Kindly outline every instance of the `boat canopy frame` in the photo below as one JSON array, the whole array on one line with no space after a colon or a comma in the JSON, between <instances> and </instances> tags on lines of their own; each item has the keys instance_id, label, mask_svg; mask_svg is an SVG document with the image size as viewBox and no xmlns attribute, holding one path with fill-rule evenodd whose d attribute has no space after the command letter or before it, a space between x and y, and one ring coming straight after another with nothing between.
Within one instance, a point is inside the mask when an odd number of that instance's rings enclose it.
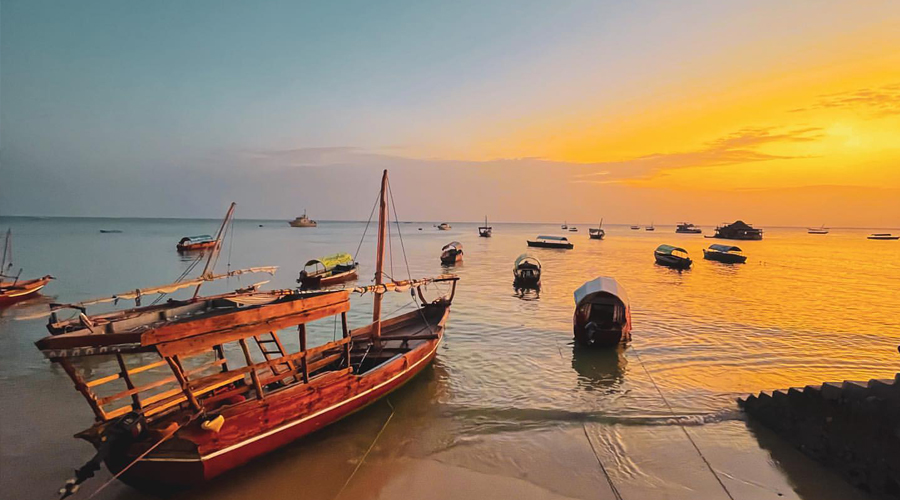
<instances>
[{"instance_id":1,"label":"boat canopy frame","mask_svg":"<svg viewBox=\"0 0 900 500\"><path fill-rule=\"evenodd\" d=\"M716 251L726 253L738 253L742 252L742 248L732 245L716 244L712 244L708 246L708 250Z\"/></svg>"}]
</instances>

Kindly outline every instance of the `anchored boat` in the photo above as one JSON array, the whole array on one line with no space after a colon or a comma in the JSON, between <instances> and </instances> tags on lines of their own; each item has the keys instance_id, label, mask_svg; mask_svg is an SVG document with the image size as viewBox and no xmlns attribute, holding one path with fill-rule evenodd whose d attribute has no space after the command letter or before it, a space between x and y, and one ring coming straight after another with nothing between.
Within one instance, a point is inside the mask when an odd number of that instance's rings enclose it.
<instances>
[{"instance_id":1,"label":"anchored boat","mask_svg":"<svg viewBox=\"0 0 900 500\"><path fill-rule=\"evenodd\" d=\"M645 231L655 231L655 227L653 223L651 221L651 225L645 227Z\"/></svg>"},{"instance_id":2,"label":"anchored boat","mask_svg":"<svg viewBox=\"0 0 900 500\"><path fill-rule=\"evenodd\" d=\"M297 282L301 284L301 288L306 289L312 289L330 286L340 283L357 279L358 264L349 253L339 253L337 254L307 261L300 273Z\"/></svg>"},{"instance_id":3,"label":"anchored boat","mask_svg":"<svg viewBox=\"0 0 900 500\"><path fill-rule=\"evenodd\" d=\"M434 358L441 341L458 278L449 274L425 279L384 282L383 268L387 215L387 170L381 184L375 285L345 290L310 292L287 290L260 293L242 300L213 300L188 316L165 320L145 318L110 331L85 330L44 338L36 343L45 356L65 369L94 412L96 423L77 435L97 447L97 456L76 472L78 477L65 488L71 490L105 463L114 475L130 485L152 487L194 485L213 478L329 424L380 399L422 371ZM381 310L383 293L416 290L418 310L382 321ZM347 316L350 292L373 294L373 323L350 330ZM308 346L306 323L332 317L341 323L339 339L316 346ZM449 282L449 295L427 303L422 293L423 285ZM93 374L109 355L117 361L111 374L98 377ZM300 349L291 353L283 339L293 334Z\"/></svg>"},{"instance_id":4,"label":"anchored boat","mask_svg":"<svg viewBox=\"0 0 900 500\"><path fill-rule=\"evenodd\" d=\"M821 227L817 228L808 228L808 234L824 235L829 233L829 228L826 228L824 224Z\"/></svg>"},{"instance_id":5,"label":"anchored boat","mask_svg":"<svg viewBox=\"0 0 900 500\"><path fill-rule=\"evenodd\" d=\"M626 291L614 278L606 277L599 277L584 284L574 292L576 307L573 320L574 326L574 336L577 343L583 346L592 347L611 347L631 340L631 328L630 304Z\"/></svg>"},{"instance_id":6,"label":"anchored boat","mask_svg":"<svg viewBox=\"0 0 900 500\"><path fill-rule=\"evenodd\" d=\"M6 234L2 260L0 260L0 307L33 297L52 280L56 278L50 275L46 275L40 278L20 280L22 270L21 268L15 276L9 274L13 267L12 256L12 235L10 228Z\"/></svg>"},{"instance_id":7,"label":"anchored boat","mask_svg":"<svg viewBox=\"0 0 900 500\"><path fill-rule=\"evenodd\" d=\"M201 250L205 250L216 246L217 242L211 235L199 235L197 236L192 236L184 237L177 243L176 247L179 252L184 252Z\"/></svg>"},{"instance_id":8,"label":"anchored boat","mask_svg":"<svg viewBox=\"0 0 900 500\"><path fill-rule=\"evenodd\" d=\"M605 236L605 230L602 229L602 224L603 220L602 218L597 228L589 228L589 235L590 239L595 239L602 240Z\"/></svg>"},{"instance_id":9,"label":"anchored boat","mask_svg":"<svg viewBox=\"0 0 900 500\"><path fill-rule=\"evenodd\" d=\"M458 262L461 262L463 258L463 247L458 241L454 241L442 247L442 252L440 258L442 264L447 265L452 265Z\"/></svg>"},{"instance_id":10,"label":"anchored boat","mask_svg":"<svg viewBox=\"0 0 900 500\"><path fill-rule=\"evenodd\" d=\"M691 223L682 222L678 224L676 228L676 233L698 234L702 233L702 229L698 227Z\"/></svg>"},{"instance_id":11,"label":"anchored boat","mask_svg":"<svg viewBox=\"0 0 900 500\"><path fill-rule=\"evenodd\" d=\"M529 247L551 248L560 249L571 249L575 247L566 237L554 236L539 236L534 240L526 240Z\"/></svg>"},{"instance_id":12,"label":"anchored boat","mask_svg":"<svg viewBox=\"0 0 900 500\"><path fill-rule=\"evenodd\" d=\"M664 244L658 246L654 253L656 263L661 265L678 269L687 269L691 267L692 262L686 250L682 248Z\"/></svg>"},{"instance_id":13,"label":"anchored boat","mask_svg":"<svg viewBox=\"0 0 900 500\"><path fill-rule=\"evenodd\" d=\"M739 247L730 245L714 244L703 250L704 255L704 259L709 260L732 264L739 263L745 263L747 258Z\"/></svg>"},{"instance_id":14,"label":"anchored boat","mask_svg":"<svg viewBox=\"0 0 900 500\"><path fill-rule=\"evenodd\" d=\"M733 239L738 240L762 240L762 230L754 228L750 225L739 220L731 224L724 224L716 227L714 235L710 235L704 236L708 238Z\"/></svg>"},{"instance_id":15,"label":"anchored boat","mask_svg":"<svg viewBox=\"0 0 900 500\"><path fill-rule=\"evenodd\" d=\"M290 226L295 227L317 227L317 221L312 220L307 217L306 211L305 209L303 215L294 219L294 220L289 222Z\"/></svg>"},{"instance_id":16,"label":"anchored boat","mask_svg":"<svg viewBox=\"0 0 900 500\"><path fill-rule=\"evenodd\" d=\"M896 240L900 239L900 236L896 236L889 233L873 233L867 237L867 239L874 240Z\"/></svg>"},{"instance_id":17,"label":"anchored boat","mask_svg":"<svg viewBox=\"0 0 900 500\"><path fill-rule=\"evenodd\" d=\"M481 237L491 237L492 235L492 227L488 226L487 215L485 218L485 225L478 228L480 238Z\"/></svg>"},{"instance_id":18,"label":"anchored boat","mask_svg":"<svg viewBox=\"0 0 900 500\"><path fill-rule=\"evenodd\" d=\"M540 288L541 272L542 265L539 259L526 253L519 256L515 261L513 270L514 276L514 288Z\"/></svg>"}]
</instances>

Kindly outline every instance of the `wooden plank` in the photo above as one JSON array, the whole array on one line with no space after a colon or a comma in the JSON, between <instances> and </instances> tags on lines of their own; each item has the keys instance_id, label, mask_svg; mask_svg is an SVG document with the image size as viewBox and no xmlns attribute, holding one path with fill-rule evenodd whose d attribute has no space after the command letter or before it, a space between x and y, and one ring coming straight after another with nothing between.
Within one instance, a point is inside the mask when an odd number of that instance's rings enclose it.
<instances>
[{"instance_id":1,"label":"wooden plank","mask_svg":"<svg viewBox=\"0 0 900 500\"><path fill-rule=\"evenodd\" d=\"M102 398L98 401L100 405L105 405L124 397L146 391L170 383L177 382L177 378L173 375L149 383L144 385L127 390L114 395ZM186 377L218 365L224 364L225 360L221 359L193 369L185 373ZM163 364L167 363L164 359Z\"/></svg>"},{"instance_id":2,"label":"wooden plank","mask_svg":"<svg viewBox=\"0 0 900 500\"><path fill-rule=\"evenodd\" d=\"M349 302L347 300L316 309L300 311L291 315L268 319L257 323L239 325L223 330L155 345L162 355L167 356L194 352L210 348L215 345L234 341L270 331L275 331L325 317L332 316L349 310Z\"/></svg>"},{"instance_id":3,"label":"wooden plank","mask_svg":"<svg viewBox=\"0 0 900 500\"><path fill-rule=\"evenodd\" d=\"M124 378L125 383L128 390L132 390L136 388L128 372L128 369L121 354L117 352L116 359L121 371L120 375ZM137 393L133 393L131 394L134 410L141 410L141 403Z\"/></svg>"},{"instance_id":4,"label":"wooden plank","mask_svg":"<svg viewBox=\"0 0 900 500\"><path fill-rule=\"evenodd\" d=\"M155 362L130 369L126 372L130 375L133 375L155 368L166 365L168 363L164 360L160 360ZM106 377L104 377L87 382L87 387L93 387L107 383L121 378L121 373L117 373Z\"/></svg>"},{"instance_id":5,"label":"wooden plank","mask_svg":"<svg viewBox=\"0 0 900 500\"><path fill-rule=\"evenodd\" d=\"M300 343L300 351L305 353L307 349L307 344L306 325L301 323L298 327L299 345ZM307 359L305 356L301 359L302 367L302 378L304 383L309 383L309 375Z\"/></svg>"},{"instance_id":6,"label":"wooden plank","mask_svg":"<svg viewBox=\"0 0 900 500\"><path fill-rule=\"evenodd\" d=\"M258 399L262 400L264 399L264 395L260 381L255 369L253 369L254 364L247 344L245 339L241 338L239 342L245 357L247 365L251 369L250 373L254 388L257 394Z\"/></svg>"},{"instance_id":7,"label":"wooden plank","mask_svg":"<svg viewBox=\"0 0 900 500\"><path fill-rule=\"evenodd\" d=\"M97 402L96 397L86 384L82 376L72 364L69 360L62 358L57 360L75 384L76 389L83 395L94 412L98 421L105 421L107 417L102 408Z\"/></svg>"},{"instance_id":8,"label":"wooden plank","mask_svg":"<svg viewBox=\"0 0 900 500\"><path fill-rule=\"evenodd\" d=\"M216 332L233 330L237 325L251 325L265 323L280 318L328 308L333 305L348 301L349 291L336 291L307 298L300 298L279 303L248 307L220 314L212 314L206 317L189 318L183 321L171 322L144 333L141 338L142 345L151 345L183 339L199 335L207 335L211 332ZM311 321L324 317L311 314L303 321Z\"/></svg>"},{"instance_id":9,"label":"wooden plank","mask_svg":"<svg viewBox=\"0 0 900 500\"><path fill-rule=\"evenodd\" d=\"M177 356L167 357L166 359L170 366L188 401L193 408L198 411L202 409L193 393L192 392L185 376L180 362Z\"/></svg>"},{"instance_id":10,"label":"wooden plank","mask_svg":"<svg viewBox=\"0 0 900 500\"><path fill-rule=\"evenodd\" d=\"M342 358L343 354L344 353L340 352L339 353L328 356L316 361L309 363L309 369L311 373L313 373L318 370Z\"/></svg>"}]
</instances>

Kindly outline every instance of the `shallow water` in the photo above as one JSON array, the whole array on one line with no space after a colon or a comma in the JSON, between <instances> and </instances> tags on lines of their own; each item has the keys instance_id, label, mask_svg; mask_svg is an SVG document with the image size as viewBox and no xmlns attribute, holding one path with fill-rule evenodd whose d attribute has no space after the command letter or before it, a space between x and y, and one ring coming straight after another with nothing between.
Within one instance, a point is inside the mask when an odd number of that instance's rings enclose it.
<instances>
[{"instance_id":1,"label":"shallow water","mask_svg":"<svg viewBox=\"0 0 900 500\"><path fill-rule=\"evenodd\" d=\"M525 238L561 232L557 225L494 224L494 238L478 238L475 224L454 224L451 231L437 231L431 223L400 224L405 260L395 226L387 272L396 277L420 277L451 271L461 276L444 343L433 366L388 400L234 472L205 488L177 494L178 499L243 498L263 492L271 498L614 498L613 486L623 498L728 498L722 484L734 498L864 498L862 494L744 418L733 400L744 393L835 380L892 377L900 364L900 297L893 291L900 280L900 243L865 240L868 230L836 229L822 237L797 229L767 228L763 242L737 242L750 257L746 265L731 266L703 260L701 249L714 240L674 233L674 227L658 226L654 233L609 225L605 241L588 240L587 227L567 235L576 245L571 251L526 248ZM56 275L43 297L0 311L0 445L0 491L16 493L10 498L48 498L92 453L92 447L70 436L91 424L92 414L63 371L44 360L32 343L46 334L44 318L26 319L46 311L49 300L70 302L173 281L193 262L175 251L175 242L183 235L214 233L219 223L207 220L0 218L0 228L13 227L16 267L25 267L24 275ZM316 229L290 228L285 221L237 221L216 269L281 265L275 278L257 275L203 287L207 294L271 278L270 288L292 287L303 261L320 255L356 249L366 224L322 222ZM571 340L572 291L597 275L614 276L631 295L634 341L625 349L595 352L574 349ZM519 293L512 288L512 262L528 250L543 261L543 286L539 293ZM652 251L660 242L683 246L696 261L692 270L680 272L654 265ZM373 275L374 227L370 227L359 253L361 284ZM464 262L449 270L439 264L440 247L454 239L464 243ZM351 326L363 326L371 313L371 297L352 298ZM115 482L94 498L145 498L131 488ZM389 314L410 308L407 294L389 294L382 311ZM105 471L84 486L84 498L110 477ZM332 323L315 328L318 342L332 339ZM99 229L120 229L122 234L100 234Z\"/></svg>"}]
</instances>

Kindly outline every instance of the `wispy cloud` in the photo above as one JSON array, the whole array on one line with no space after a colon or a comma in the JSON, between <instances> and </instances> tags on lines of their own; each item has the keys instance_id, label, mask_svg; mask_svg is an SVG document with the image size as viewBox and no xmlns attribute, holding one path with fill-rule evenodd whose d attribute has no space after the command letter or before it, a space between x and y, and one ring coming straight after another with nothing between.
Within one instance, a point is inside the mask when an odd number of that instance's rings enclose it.
<instances>
[{"instance_id":1,"label":"wispy cloud","mask_svg":"<svg viewBox=\"0 0 900 500\"><path fill-rule=\"evenodd\" d=\"M822 136L821 129L812 127L787 130L778 130L772 126L767 128L746 128L714 140L695 150L691 151L668 153L657 153L619 161L601 162L593 164L602 171L578 175L572 182L585 182L612 183L647 178L662 171L682 168L723 166L775 160L786 160L804 157L766 153L758 150L761 146L779 143L794 143L815 141ZM604 175L604 180L593 181L589 179Z\"/></svg>"},{"instance_id":2,"label":"wispy cloud","mask_svg":"<svg viewBox=\"0 0 900 500\"><path fill-rule=\"evenodd\" d=\"M857 89L845 92L821 95L815 103L807 107L792 109L791 112L801 112L819 109L842 109L868 112L880 117L900 114L900 84L893 84L881 87Z\"/></svg>"}]
</instances>

